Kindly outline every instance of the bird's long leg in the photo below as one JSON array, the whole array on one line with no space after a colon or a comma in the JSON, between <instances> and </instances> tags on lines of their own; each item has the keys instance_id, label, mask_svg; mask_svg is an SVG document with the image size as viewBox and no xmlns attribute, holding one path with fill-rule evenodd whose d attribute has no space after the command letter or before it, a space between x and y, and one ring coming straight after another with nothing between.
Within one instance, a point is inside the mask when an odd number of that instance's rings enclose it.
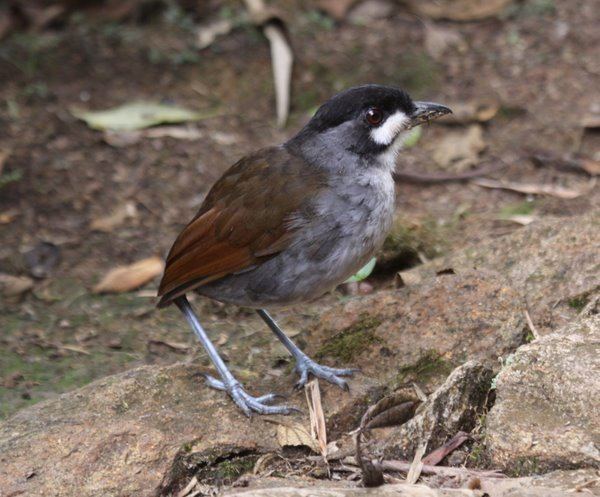
<instances>
[{"instance_id":1,"label":"bird's long leg","mask_svg":"<svg viewBox=\"0 0 600 497\"><path fill-rule=\"evenodd\" d=\"M296 362L295 370L300 374L300 378L296 385L297 388L304 386L308 380L309 373L315 376L338 386L343 389L348 390L348 383L340 376L350 376L358 369L341 369L320 365L313 360L300 349L281 329L265 309L258 309L257 312L294 358Z\"/></svg>"},{"instance_id":2,"label":"bird's long leg","mask_svg":"<svg viewBox=\"0 0 600 497\"><path fill-rule=\"evenodd\" d=\"M279 396L272 393L258 397L253 397L246 392L241 384L237 381L220 356L204 330L186 297L183 296L176 299L175 303L185 316L191 326L193 331L200 341L208 354L210 359L217 370L221 379L221 381L211 376L206 375L207 382L210 387L227 391L234 401L242 410L246 415L250 416L253 411L260 414L290 414L298 410L287 406L277 406L267 405Z\"/></svg>"}]
</instances>

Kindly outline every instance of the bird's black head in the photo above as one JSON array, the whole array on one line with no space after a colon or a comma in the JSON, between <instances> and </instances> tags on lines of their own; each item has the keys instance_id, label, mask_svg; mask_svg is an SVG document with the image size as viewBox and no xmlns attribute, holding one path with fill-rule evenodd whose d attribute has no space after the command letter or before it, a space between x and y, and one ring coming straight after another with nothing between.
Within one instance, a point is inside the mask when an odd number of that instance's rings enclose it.
<instances>
[{"instance_id":1,"label":"bird's black head","mask_svg":"<svg viewBox=\"0 0 600 497\"><path fill-rule=\"evenodd\" d=\"M336 95L321 106L311 120L291 142L308 141L326 137L332 147L337 147L362 156L379 156L391 147L397 149L402 132L422 123L451 112L448 108L437 104L422 102L414 102L406 92L398 88L372 84L351 88Z\"/></svg>"}]
</instances>

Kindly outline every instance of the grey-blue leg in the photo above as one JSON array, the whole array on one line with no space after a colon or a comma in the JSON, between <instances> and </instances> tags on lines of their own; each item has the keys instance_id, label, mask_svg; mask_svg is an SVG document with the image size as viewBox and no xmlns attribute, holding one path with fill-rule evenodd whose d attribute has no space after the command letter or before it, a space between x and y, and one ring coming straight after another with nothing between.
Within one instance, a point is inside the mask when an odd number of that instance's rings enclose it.
<instances>
[{"instance_id":1,"label":"grey-blue leg","mask_svg":"<svg viewBox=\"0 0 600 497\"><path fill-rule=\"evenodd\" d=\"M221 379L221 381L211 376L206 375L207 384L213 388L226 391L247 416L250 416L253 411L260 414L290 414L299 410L286 406L275 406L267 405L279 396L273 393L257 397L253 397L246 392L241 384L237 381L220 356L201 325L186 297L182 296L175 300L175 304L183 313L208 354L210 359L217 370Z\"/></svg>"},{"instance_id":2,"label":"grey-blue leg","mask_svg":"<svg viewBox=\"0 0 600 497\"><path fill-rule=\"evenodd\" d=\"M321 365L317 363L305 354L281 329L265 309L260 309L256 311L294 358L296 362L295 370L300 374L300 378L295 387L299 388L307 384L309 372L317 377L336 385L345 390L349 389L347 382L339 376L351 376L358 369L339 369Z\"/></svg>"}]
</instances>

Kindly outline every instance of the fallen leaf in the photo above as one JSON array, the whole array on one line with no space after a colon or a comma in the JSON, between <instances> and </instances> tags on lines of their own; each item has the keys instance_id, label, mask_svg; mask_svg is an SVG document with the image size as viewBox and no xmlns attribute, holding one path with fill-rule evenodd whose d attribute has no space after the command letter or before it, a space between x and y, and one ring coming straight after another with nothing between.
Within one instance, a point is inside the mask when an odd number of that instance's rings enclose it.
<instances>
[{"instance_id":1,"label":"fallen leaf","mask_svg":"<svg viewBox=\"0 0 600 497\"><path fill-rule=\"evenodd\" d=\"M271 45L271 51L273 74L275 86L277 123L282 128L286 123L289 111L291 84L291 78L293 63L293 53L287 39L282 27L275 24L269 24L264 27L264 33Z\"/></svg>"},{"instance_id":2,"label":"fallen leaf","mask_svg":"<svg viewBox=\"0 0 600 497\"><path fill-rule=\"evenodd\" d=\"M448 118L440 121L440 123L447 124L468 124L480 122L486 122L495 117L500 107L500 102L490 99L488 100L461 102L455 102L448 104L453 112Z\"/></svg>"},{"instance_id":3,"label":"fallen leaf","mask_svg":"<svg viewBox=\"0 0 600 497\"><path fill-rule=\"evenodd\" d=\"M418 284L422 282L422 278L417 272L411 271L401 271L396 274L395 285L397 288L401 288L401 287L414 285Z\"/></svg>"},{"instance_id":4,"label":"fallen leaf","mask_svg":"<svg viewBox=\"0 0 600 497\"><path fill-rule=\"evenodd\" d=\"M353 7L348 16L348 19L353 23L359 25L367 25L379 19L384 19L390 17L393 12L394 8L393 4L385 0L366 0Z\"/></svg>"},{"instance_id":5,"label":"fallen leaf","mask_svg":"<svg viewBox=\"0 0 600 497\"><path fill-rule=\"evenodd\" d=\"M586 194L593 190L596 182L595 178L591 180L587 188L582 190L576 190L556 185L528 183L520 183L483 178L472 180L472 183L482 187L494 189L504 189L524 194L539 195L545 195L565 199L573 199Z\"/></svg>"},{"instance_id":6,"label":"fallen leaf","mask_svg":"<svg viewBox=\"0 0 600 497\"><path fill-rule=\"evenodd\" d=\"M504 217L497 218L500 220L513 222L517 224L523 225L527 225L531 223L537 219L537 216L533 215L513 215Z\"/></svg>"},{"instance_id":7,"label":"fallen leaf","mask_svg":"<svg viewBox=\"0 0 600 497\"><path fill-rule=\"evenodd\" d=\"M481 126L477 125L471 125L465 130L456 131L447 133L444 136L436 145L433 151L432 157L439 166L444 169L450 169L457 172L464 171L478 162L479 155L486 147L483 137L483 132Z\"/></svg>"},{"instance_id":8,"label":"fallen leaf","mask_svg":"<svg viewBox=\"0 0 600 497\"><path fill-rule=\"evenodd\" d=\"M458 433L440 447L429 453L422 461L423 465L429 465L434 466L438 464L448 455L458 448L465 442L471 438L466 432L459 431Z\"/></svg>"},{"instance_id":9,"label":"fallen leaf","mask_svg":"<svg viewBox=\"0 0 600 497\"><path fill-rule=\"evenodd\" d=\"M327 458L327 437L326 424L324 412L322 407L321 396L318 379L314 378L305 385L305 391L309 412L311 428L311 436L318 444L321 454L325 461Z\"/></svg>"},{"instance_id":10,"label":"fallen leaf","mask_svg":"<svg viewBox=\"0 0 600 497\"><path fill-rule=\"evenodd\" d=\"M349 10L356 1L357 0L319 0L317 4L319 8L332 17L337 20L340 20L344 19Z\"/></svg>"},{"instance_id":11,"label":"fallen leaf","mask_svg":"<svg viewBox=\"0 0 600 497\"><path fill-rule=\"evenodd\" d=\"M91 355L91 353L86 349L82 347L74 345L62 345L61 344L60 349L70 351L76 352L85 355Z\"/></svg>"},{"instance_id":12,"label":"fallen leaf","mask_svg":"<svg viewBox=\"0 0 600 497\"><path fill-rule=\"evenodd\" d=\"M210 46L218 37L226 35L232 31L234 27L233 19L218 19L202 25L197 28L196 33L196 48L200 50L204 49Z\"/></svg>"},{"instance_id":13,"label":"fallen leaf","mask_svg":"<svg viewBox=\"0 0 600 497\"><path fill-rule=\"evenodd\" d=\"M12 208L7 210L0 213L0 225L4 224L8 224L12 222L18 215L20 211L16 208Z\"/></svg>"},{"instance_id":14,"label":"fallen leaf","mask_svg":"<svg viewBox=\"0 0 600 497\"><path fill-rule=\"evenodd\" d=\"M417 449L415 453L414 458L409 469L406 479L406 483L410 485L415 484L418 480L421 474L424 465L422 460L425 449L425 445L420 445Z\"/></svg>"},{"instance_id":15,"label":"fallen leaf","mask_svg":"<svg viewBox=\"0 0 600 497\"><path fill-rule=\"evenodd\" d=\"M439 59L451 48L456 48L461 52L468 50L468 46L462 35L456 30L429 22L425 22L425 49L430 56L435 59ZM454 113L454 107L449 107L452 108Z\"/></svg>"},{"instance_id":16,"label":"fallen leaf","mask_svg":"<svg viewBox=\"0 0 600 497\"><path fill-rule=\"evenodd\" d=\"M192 111L181 107L151 102L134 102L103 111L84 111L77 109L71 110L74 116L86 122L91 128L101 130L126 131L137 130L164 123L176 123L201 120L216 115L215 110L203 112Z\"/></svg>"},{"instance_id":17,"label":"fallen leaf","mask_svg":"<svg viewBox=\"0 0 600 497\"><path fill-rule=\"evenodd\" d=\"M281 447L292 446L305 446L310 448L315 453L320 453L320 449L316 440L311 435L308 429L299 423L291 422L288 424L278 424L277 429L277 441Z\"/></svg>"},{"instance_id":18,"label":"fallen leaf","mask_svg":"<svg viewBox=\"0 0 600 497\"><path fill-rule=\"evenodd\" d=\"M129 201L115 209L110 215L94 219L90 224L90 229L94 231L110 232L115 228L123 224L128 219L137 217L137 212L136 203Z\"/></svg>"},{"instance_id":19,"label":"fallen leaf","mask_svg":"<svg viewBox=\"0 0 600 497\"><path fill-rule=\"evenodd\" d=\"M190 349L190 345L186 343L162 340L149 340L147 345L161 345L171 349L178 352L186 352Z\"/></svg>"},{"instance_id":20,"label":"fallen leaf","mask_svg":"<svg viewBox=\"0 0 600 497\"><path fill-rule=\"evenodd\" d=\"M109 271L93 289L93 293L119 293L133 290L145 284L162 273L164 266L163 259L156 257L150 257L136 262L130 265L115 268Z\"/></svg>"},{"instance_id":21,"label":"fallen leaf","mask_svg":"<svg viewBox=\"0 0 600 497\"><path fill-rule=\"evenodd\" d=\"M346 279L345 283L359 282L367 278L372 272L376 264L376 259L374 256L368 263L359 270L356 274L352 276L347 280Z\"/></svg>"},{"instance_id":22,"label":"fallen leaf","mask_svg":"<svg viewBox=\"0 0 600 497\"><path fill-rule=\"evenodd\" d=\"M447 19L457 21L467 21L484 19L495 16L502 12L513 0L409 0L408 5L416 14L435 19Z\"/></svg>"},{"instance_id":23,"label":"fallen leaf","mask_svg":"<svg viewBox=\"0 0 600 497\"><path fill-rule=\"evenodd\" d=\"M9 298L17 298L21 296L32 288L33 288L33 280L27 277L19 276L15 276L3 273L0 273L0 295Z\"/></svg>"},{"instance_id":24,"label":"fallen leaf","mask_svg":"<svg viewBox=\"0 0 600 497\"><path fill-rule=\"evenodd\" d=\"M263 0L245 0L246 5L250 13L251 17L257 25L261 25L265 36L269 40L271 51L271 57L275 89L277 122L278 126L283 127L286 123L289 112L291 84L291 79L293 63L293 52L289 43L284 21L275 13L266 6Z\"/></svg>"},{"instance_id":25,"label":"fallen leaf","mask_svg":"<svg viewBox=\"0 0 600 497\"><path fill-rule=\"evenodd\" d=\"M410 148L416 145L422 136L423 130L423 126L419 126L413 128L407 132L404 138L403 144L404 148Z\"/></svg>"}]
</instances>

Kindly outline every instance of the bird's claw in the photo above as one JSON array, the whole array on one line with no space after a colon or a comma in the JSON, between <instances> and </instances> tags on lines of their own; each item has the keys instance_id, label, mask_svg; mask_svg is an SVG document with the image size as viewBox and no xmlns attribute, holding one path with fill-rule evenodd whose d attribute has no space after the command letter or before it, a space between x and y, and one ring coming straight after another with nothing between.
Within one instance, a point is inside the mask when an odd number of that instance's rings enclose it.
<instances>
[{"instance_id":1,"label":"bird's claw","mask_svg":"<svg viewBox=\"0 0 600 497\"><path fill-rule=\"evenodd\" d=\"M308 357L304 357L297 361L295 369L300 374L300 378L293 388L300 389L308 382L309 373L316 377L338 386L342 389L348 391L349 389L348 383L342 378L339 376L350 376L359 371L357 368L349 368L343 369L320 365Z\"/></svg>"},{"instance_id":2,"label":"bird's claw","mask_svg":"<svg viewBox=\"0 0 600 497\"><path fill-rule=\"evenodd\" d=\"M251 417L252 413L265 414L274 414L287 415L301 411L296 408L288 406L274 406L269 404L275 400L285 398L283 395L272 393L266 394L258 397L254 397L247 393L241 384L237 382L233 382L228 384L209 375L205 374L206 383L210 387L218 390L227 391L230 396L247 417Z\"/></svg>"}]
</instances>

